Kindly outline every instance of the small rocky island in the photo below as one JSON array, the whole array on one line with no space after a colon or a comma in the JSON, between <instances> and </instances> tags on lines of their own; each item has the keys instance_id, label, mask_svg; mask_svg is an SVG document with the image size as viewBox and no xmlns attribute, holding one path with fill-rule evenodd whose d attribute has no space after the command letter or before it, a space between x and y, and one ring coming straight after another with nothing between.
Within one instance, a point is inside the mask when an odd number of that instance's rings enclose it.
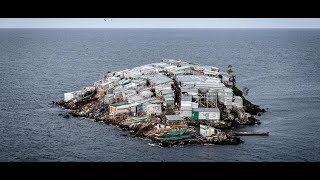
<instances>
[{"instance_id":1,"label":"small rocky island","mask_svg":"<svg viewBox=\"0 0 320 180\"><path fill-rule=\"evenodd\" d=\"M78 91L70 92L64 94L64 99L53 103L70 110L67 114L58 114L68 118L70 116L91 118L98 122L102 122L115 125L124 131L129 131L132 136L137 137L139 136L151 138L155 144L166 147L171 147L175 145L192 144L238 144L244 142L239 138L227 130L242 125L252 125L261 123L254 116L266 111L265 110L245 99L242 91L235 86L235 79L230 66L228 72L221 72L218 67L206 66L170 59L163 59L158 63L154 63L116 72L107 72L102 79L95 82L92 87L86 87Z\"/></svg>"}]
</instances>

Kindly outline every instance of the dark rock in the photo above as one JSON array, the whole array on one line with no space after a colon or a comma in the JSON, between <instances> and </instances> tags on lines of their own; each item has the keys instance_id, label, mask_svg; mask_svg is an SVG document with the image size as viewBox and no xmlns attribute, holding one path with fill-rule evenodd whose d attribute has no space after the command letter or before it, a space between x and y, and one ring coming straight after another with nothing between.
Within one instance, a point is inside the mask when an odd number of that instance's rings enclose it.
<instances>
[{"instance_id":1,"label":"dark rock","mask_svg":"<svg viewBox=\"0 0 320 180\"><path fill-rule=\"evenodd\" d=\"M129 136L126 134L119 134L122 136Z\"/></svg>"},{"instance_id":2,"label":"dark rock","mask_svg":"<svg viewBox=\"0 0 320 180\"><path fill-rule=\"evenodd\" d=\"M261 116L261 113L259 113L256 115Z\"/></svg>"},{"instance_id":3,"label":"dark rock","mask_svg":"<svg viewBox=\"0 0 320 180\"><path fill-rule=\"evenodd\" d=\"M60 113L57 115L61 116L64 114Z\"/></svg>"},{"instance_id":4,"label":"dark rock","mask_svg":"<svg viewBox=\"0 0 320 180\"><path fill-rule=\"evenodd\" d=\"M62 117L64 118L68 118L71 117L67 114L66 114Z\"/></svg>"},{"instance_id":5,"label":"dark rock","mask_svg":"<svg viewBox=\"0 0 320 180\"><path fill-rule=\"evenodd\" d=\"M79 117L79 113L78 115L77 111L72 111L68 113L74 117Z\"/></svg>"}]
</instances>

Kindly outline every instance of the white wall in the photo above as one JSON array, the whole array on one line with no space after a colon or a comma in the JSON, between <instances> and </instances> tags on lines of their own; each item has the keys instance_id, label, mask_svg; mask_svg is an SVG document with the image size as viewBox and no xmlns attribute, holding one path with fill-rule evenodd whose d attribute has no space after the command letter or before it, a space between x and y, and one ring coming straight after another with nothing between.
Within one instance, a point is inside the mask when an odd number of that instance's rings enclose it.
<instances>
[{"instance_id":1,"label":"white wall","mask_svg":"<svg viewBox=\"0 0 320 180\"><path fill-rule=\"evenodd\" d=\"M220 118L220 112L199 112L199 119L205 119L203 120L207 119L207 116L209 120L219 120Z\"/></svg>"}]
</instances>

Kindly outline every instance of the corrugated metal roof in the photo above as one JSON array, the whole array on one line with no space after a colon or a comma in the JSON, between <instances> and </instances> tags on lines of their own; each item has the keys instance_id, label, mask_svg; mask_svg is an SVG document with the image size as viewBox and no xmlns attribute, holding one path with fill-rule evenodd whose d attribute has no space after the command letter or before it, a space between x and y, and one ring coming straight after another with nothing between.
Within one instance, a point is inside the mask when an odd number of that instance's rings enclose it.
<instances>
[{"instance_id":1,"label":"corrugated metal roof","mask_svg":"<svg viewBox=\"0 0 320 180\"><path fill-rule=\"evenodd\" d=\"M184 111L182 110L187 111L192 111L192 107L190 106L181 106L180 110L181 110Z\"/></svg>"},{"instance_id":2,"label":"corrugated metal roof","mask_svg":"<svg viewBox=\"0 0 320 180\"><path fill-rule=\"evenodd\" d=\"M180 66L182 67L177 67L176 69L177 71L182 70L191 69L191 66Z\"/></svg>"},{"instance_id":3,"label":"corrugated metal roof","mask_svg":"<svg viewBox=\"0 0 320 180\"><path fill-rule=\"evenodd\" d=\"M175 70L177 67L178 66L172 65L168 66L163 68L166 70Z\"/></svg>"},{"instance_id":4,"label":"corrugated metal roof","mask_svg":"<svg viewBox=\"0 0 320 180\"><path fill-rule=\"evenodd\" d=\"M177 76L176 77L177 81L188 82L205 82L207 76L203 75L179 75Z\"/></svg>"},{"instance_id":5,"label":"corrugated metal roof","mask_svg":"<svg viewBox=\"0 0 320 180\"><path fill-rule=\"evenodd\" d=\"M140 94L145 95L153 95L153 93L149 90L144 90L140 92Z\"/></svg>"},{"instance_id":6,"label":"corrugated metal roof","mask_svg":"<svg viewBox=\"0 0 320 180\"><path fill-rule=\"evenodd\" d=\"M175 96L172 94L167 94L163 95L164 98L168 98L169 97L173 98Z\"/></svg>"},{"instance_id":7,"label":"corrugated metal roof","mask_svg":"<svg viewBox=\"0 0 320 180\"><path fill-rule=\"evenodd\" d=\"M167 59L161 59L161 63L162 62L169 64L178 64L182 61L181 60Z\"/></svg>"},{"instance_id":8,"label":"corrugated metal roof","mask_svg":"<svg viewBox=\"0 0 320 180\"><path fill-rule=\"evenodd\" d=\"M158 85L154 86L155 90L166 89L171 89L171 85L169 84L160 84L162 85Z\"/></svg>"},{"instance_id":9,"label":"corrugated metal roof","mask_svg":"<svg viewBox=\"0 0 320 180\"><path fill-rule=\"evenodd\" d=\"M164 75L160 74L158 75L156 75L149 78L149 79L151 83L156 85L161 84L172 82L172 80L168 77Z\"/></svg>"},{"instance_id":10,"label":"corrugated metal roof","mask_svg":"<svg viewBox=\"0 0 320 180\"><path fill-rule=\"evenodd\" d=\"M233 92L233 90L229 88L224 88L224 92Z\"/></svg>"},{"instance_id":11,"label":"corrugated metal roof","mask_svg":"<svg viewBox=\"0 0 320 180\"><path fill-rule=\"evenodd\" d=\"M127 95L132 94L136 94L136 91L132 89L128 89L123 91L122 92Z\"/></svg>"},{"instance_id":12,"label":"corrugated metal roof","mask_svg":"<svg viewBox=\"0 0 320 180\"><path fill-rule=\"evenodd\" d=\"M219 112L221 111L217 108L193 108L193 111L202 112Z\"/></svg>"},{"instance_id":13,"label":"corrugated metal roof","mask_svg":"<svg viewBox=\"0 0 320 180\"><path fill-rule=\"evenodd\" d=\"M197 88L189 87L181 87L181 92L189 92L198 93L198 89Z\"/></svg>"},{"instance_id":14,"label":"corrugated metal roof","mask_svg":"<svg viewBox=\"0 0 320 180\"><path fill-rule=\"evenodd\" d=\"M174 98L170 97L164 97L165 101L174 101Z\"/></svg>"},{"instance_id":15,"label":"corrugated metal roof","mask_svg":"<svg viewBox=\"0 0 320 180\"><path fill-rule=\"evenodd\" d=\"M179 115L165 115L166 119L169 121L180 121L184 120L183 117L182 117Z\"/></svg>"},{"instance_id":16,"label":"corrugated metal roof","mask_svg":"<svg viewBox=\"0 0 320 180\"><path fill-rule=\"evenodd\" d=\"M185 95L181 97L181 101L192 101L192 96L187 96Z\"/></svg>"},{"instance_id":17,"label":"corrugated metal roof","mask_svg":"<svg viewBox=\"0 0 320 180\"><path fill-rule=\"evenodd\" d=\"M137 102L143 99L144 98L138 95L133 95L128 97L128 101L135 102Z\"/></svg>"}]
</instances>

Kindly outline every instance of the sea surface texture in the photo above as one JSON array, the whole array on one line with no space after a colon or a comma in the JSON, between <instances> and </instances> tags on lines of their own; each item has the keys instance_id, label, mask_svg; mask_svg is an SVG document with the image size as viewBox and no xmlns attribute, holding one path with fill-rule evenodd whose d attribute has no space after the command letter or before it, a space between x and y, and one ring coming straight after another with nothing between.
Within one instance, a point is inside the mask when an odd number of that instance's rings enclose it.
<instances>
[{"instance_id":1,"label":"sea surface texture","mask_svg":"<svg viewBox=\"0 0 320 180\"><path fill-rule=\"evenodd\" d=\"M0 29L0 161L140 161L182 161L206 161L210 162L241 161L320 161L320 30L315 29L123 29ZM86 86L92 86L107 70L121 70L150 63L159 62L161 58L169 58L218 67L222 70L226 70L229 64L233 65L239 88L249 87L249 93L246 98L255 104L260 105L268 111L258 118L263 124L253 127L246 127L242 130L255 131L267 131L271 134L267 137L260 136L240 137L246 142L239 145L192 145L163 148L151 145L148 139L123 136L124 132L114 127L87 119L73 118L65 119L57 114L66 111L52 104L52 101L63 99L63 93L78 90Z\"/></svg>"}]
</instances>

